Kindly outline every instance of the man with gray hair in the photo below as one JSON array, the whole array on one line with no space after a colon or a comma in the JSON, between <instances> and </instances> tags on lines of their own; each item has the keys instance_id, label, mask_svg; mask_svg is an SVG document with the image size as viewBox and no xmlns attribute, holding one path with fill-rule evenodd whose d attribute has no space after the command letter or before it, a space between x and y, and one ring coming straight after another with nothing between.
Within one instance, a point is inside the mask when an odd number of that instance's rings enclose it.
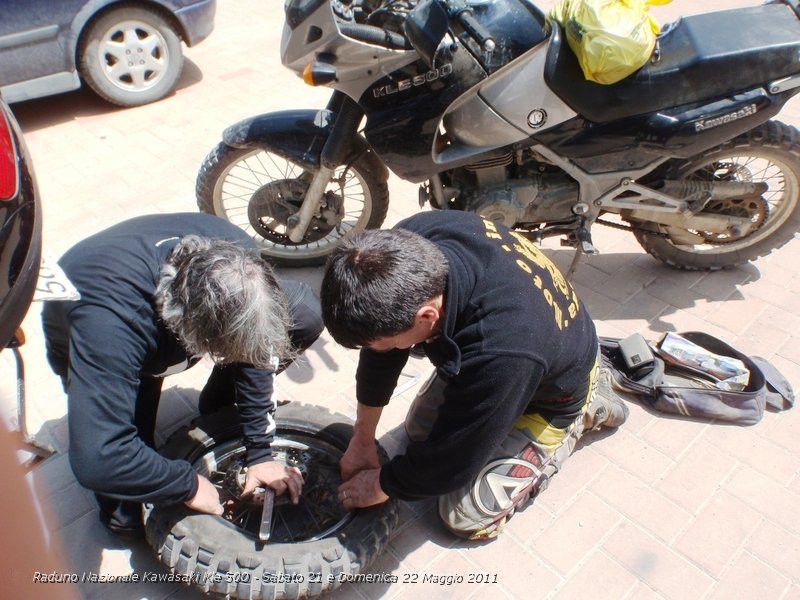
<instances>
[{"instance_id":1,"label":"man with gray hair","mask_svg":"<svg viewBox=\"0 0 800 600\"><path fill-rule=\"evenodd\" d=\"M139 535L143 531L141 503L167 504L183 502L194 510L217 515L223 512L217 489L185 461L168 460L154 450L154 431L163 377L188 369L206 353L217 363L199 398L199 412L206 414L235 403L242 422L248 468L244 494L266 485L297 502L304 483L300 472L272 460L270 445L274 432L273 376L316 340L322 330L319 305L308 285L289 281L279 283L270 265L260 257L253 241L241 229L219 218L197 213L146 216L124 221L77 244L58 261L81 295L80 301L46 304L42 313L49 362L67 390L71 465L80 484L96 492L103 524L116 533Z\"/></svg>"}]
</instances>

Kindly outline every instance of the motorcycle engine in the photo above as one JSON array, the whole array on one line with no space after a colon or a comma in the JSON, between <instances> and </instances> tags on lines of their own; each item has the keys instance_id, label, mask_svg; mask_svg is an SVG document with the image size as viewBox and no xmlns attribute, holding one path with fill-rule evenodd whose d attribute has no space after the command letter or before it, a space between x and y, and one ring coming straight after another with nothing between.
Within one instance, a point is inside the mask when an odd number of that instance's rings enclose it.
<instances>
[{"instance_id":1,"label":"motorcycle engine","mask_svg":"<svg viewBox=\"0 0 800 600\"><path fill-rule=\"evenodd\" d=\"M578 197L578 186L573 180L561 173L541 171L538 165L529 162L522 165L513 165L513 156L510 154L487 159L454 171L451 183L460 189L458 200L461 208L510 227L522 224L535 224L553 221L562 221L573 217L572 208Z\"/></svg>"}]
</instances>

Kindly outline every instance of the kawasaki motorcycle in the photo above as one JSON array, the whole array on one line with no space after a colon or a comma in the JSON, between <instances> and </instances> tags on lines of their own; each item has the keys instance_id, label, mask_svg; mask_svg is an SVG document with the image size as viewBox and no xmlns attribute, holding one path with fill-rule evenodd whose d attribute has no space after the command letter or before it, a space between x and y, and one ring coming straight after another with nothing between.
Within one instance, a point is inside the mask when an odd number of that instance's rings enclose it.
<instances>
[{"instance_id":1,"label":"kawasaki motorcycle","mask_svg":"<svg viewBox=\"0 0 800 600\"><path fill-rule=\"evenodd\" d=\"M343 236L382 225L388 206L387 170L420 186L419 201L440 210L470 210L511 227L534 241L557 234L580 255L596 253L590 232L596 223L630 231L647 252L668 264L685 269L719 269L755 259L788 242L800 225L800 131L772 118L800 88L800 8L794 0L686 17L663 28L649 64L614 86L586 81L561 27L527 0L286 0L282 62L310 84L334 89L324 110L289 110L253 117L231 126L204 162L196 183L199 207L242 226L261 244L265 255L288 266L321 262Z\"/></svg>"}]
</instances>

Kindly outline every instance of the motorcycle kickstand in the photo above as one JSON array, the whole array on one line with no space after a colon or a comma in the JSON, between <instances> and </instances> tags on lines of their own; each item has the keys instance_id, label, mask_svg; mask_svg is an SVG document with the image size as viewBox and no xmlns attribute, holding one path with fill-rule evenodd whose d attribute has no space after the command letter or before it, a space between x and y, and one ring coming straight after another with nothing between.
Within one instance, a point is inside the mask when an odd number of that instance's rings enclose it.
<instances>
[{"instance_id":1,"label":"motorcycle kickstand","mask_svg":"<svg viewBox=\"0 0 800 600\"><path fill-rule=\"evenodd\" d=\"M566 279L571 281L572 277L577 269L580 260L583 255L596 255L600 253L593 244L590 231L586 226L586 220L583 219L579 227L575 230L574 234L576 242L574 255L569 268L566 274Z\"/></svg>"}]
</instances>

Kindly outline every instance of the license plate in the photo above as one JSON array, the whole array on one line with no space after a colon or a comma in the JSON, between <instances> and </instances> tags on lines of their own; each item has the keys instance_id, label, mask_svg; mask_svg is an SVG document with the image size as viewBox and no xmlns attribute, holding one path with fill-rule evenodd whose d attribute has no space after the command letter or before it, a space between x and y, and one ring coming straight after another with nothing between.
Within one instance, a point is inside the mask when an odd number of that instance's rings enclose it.
<instances>
[{"instance_id":1,"label":"license plate","mask_svg":"<svg viewBox=\"0 0 800 600\"><path fill-rule=\"evenodd\" d=\"M57 263L43 255L37 283L34 295L33 301L73 301L80 299L80 294Z\"/></svg>"}]
</instances>

